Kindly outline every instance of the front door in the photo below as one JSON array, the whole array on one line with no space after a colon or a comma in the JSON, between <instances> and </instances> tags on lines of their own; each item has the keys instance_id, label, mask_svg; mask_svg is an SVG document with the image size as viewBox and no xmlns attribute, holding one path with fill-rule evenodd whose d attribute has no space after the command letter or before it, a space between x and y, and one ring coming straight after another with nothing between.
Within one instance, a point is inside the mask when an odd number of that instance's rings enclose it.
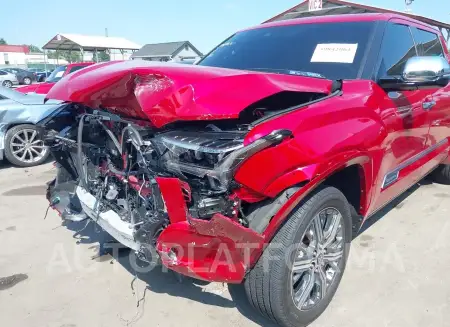
<instances>
[{"instance_id":1,"label":"front door","mask_svg":"<svg viewBox=\"0 0 450 327\"><path fill-rule=\"evenodd\" d=\"M421 178L421 165L427 142L430 122L427 110L423 109L425 99L436 91L430 90L416 90L418 91L384 92L384 98L380 101L379 108L386 132L386 137L380 149L381 155L380 171L376 172L377 178L371 209L372 212L380 208L411 186ZM397 21L388 23L384 36L380 53L380 65L377 77L390 76L400 76L403 72L407 60L417 55L417 50L409 27Z\"/></svg>"}]
</instances>

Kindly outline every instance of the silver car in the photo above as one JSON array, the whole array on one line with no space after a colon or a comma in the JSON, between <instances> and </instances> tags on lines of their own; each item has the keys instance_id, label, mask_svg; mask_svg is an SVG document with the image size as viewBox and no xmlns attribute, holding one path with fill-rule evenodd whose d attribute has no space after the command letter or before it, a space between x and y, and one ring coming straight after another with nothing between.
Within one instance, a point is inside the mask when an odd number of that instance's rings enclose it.
<instances>
[{"instance_id":1,"label":"silver car","mask_svg":"<svg viewBox=\"0 0 450 327\"><path fill-rule=\"evenodd\" d=\"M18 85L19 83L18 79L17 79L16 75L3 70L0 70L0 85L4 86L5 87L10 88L14 85Z\"/></svg>"},{"instance_id":2,"label":"silver car","mask_svg":"<svg viewBox=\"0 0 450 327\"><path fill-rule=\"evenodd\" d=\"M14 90L0 86L0 161L5 158L14 165L24 167L28 167L38 165L44 162L49 157L49 150L44 144L39 132L40 130L35 124L47 117L60 107L60 101L51 100L44 103L45 95L31 94L23 94Z\"/></svg>"}]
</instances>

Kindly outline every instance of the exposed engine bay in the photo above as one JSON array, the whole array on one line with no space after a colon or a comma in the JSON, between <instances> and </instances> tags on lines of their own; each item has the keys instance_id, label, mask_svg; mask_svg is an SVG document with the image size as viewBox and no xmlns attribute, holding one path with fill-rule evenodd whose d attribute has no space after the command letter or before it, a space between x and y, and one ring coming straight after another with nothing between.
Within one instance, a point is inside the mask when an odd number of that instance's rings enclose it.
<instances>
[{"instance_id":1,"label":"exposed engine bay","mask_svg":"<svg viewBox=\"0 0 450 327\"><path fill-rule=\"evenodd\" d=\"M216 68L125 61L95 65L70 75L56 84L47 95L48 99L59 99L64 103L55 113L39 123L43 130L42 137L56 160L57 178L49 184L47 196L51 207L58 211L64 220L94 222L120 243L135 251L141 259L153 262L156 257L167 267L179 273L203 280L241 283L261 254L265 245L292 204L290 200L314 171L299 171L303 150L293 134L295 126L285 118L300 110L313 110L315 104L340 95L343 82L317 78ZM255 85L250 93L246 85ZM224 245L228 254L222 257Z\"/></svg>"},{"instance_id":2,"label":"exposed engine bay","mask_svg":"<svg viewBox=\"0 0 450 327\"><path fill-rule=\"evenodd\" d=\"M41 124L46 128L45 142L51 148L59 167L58 179L50 187L48 197L50 202L66 219L77 220L86 218L86 214L122 243L138 252L144 260L149 246L154 247L160 234L176 217L169 217L170 201L167 194L161 194L162 182L178 180L187 212L182 214L192 219L211 219L217 212L245 227L249 225L240 200L231 191L238 187L233 180L233 174L238 166L248 157L291 136L291 131L279 130L244 146L244 138L248 130L248 125L238 124L226 129L213 123L193 124L177 129L155 129L139 121L128 120L106 111L89 109L80 105L70 104L60 110L74 115L74 124L60 131L59 120L64 116L63 122L67 125L67 115L56 113ZM62 190L68 192L64 198Z\"/></svg>"}]
</instances>

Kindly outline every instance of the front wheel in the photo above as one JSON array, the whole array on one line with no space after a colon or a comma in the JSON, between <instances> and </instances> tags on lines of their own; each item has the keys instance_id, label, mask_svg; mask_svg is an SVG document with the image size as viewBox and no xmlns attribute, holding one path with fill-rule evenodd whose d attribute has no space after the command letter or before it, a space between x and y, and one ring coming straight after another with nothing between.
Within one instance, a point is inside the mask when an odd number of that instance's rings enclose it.
<instances>
[{"instance_id":1,"label":"front wheel","mask_svg":"<svg viewBox=\"0 0 450 327\"><path fill-rule=\"evenodd\" d=\"M351 239L351 228L352 224L350 207L345 197L338 189L331 187L322 187L312 194L297 207L283 226L278 232L246 279L244 284L250 303L264 315L282 326L289 327L306 326L320 316L330 303L339 285L346 265Z\"/></svg>"}]
</instances>

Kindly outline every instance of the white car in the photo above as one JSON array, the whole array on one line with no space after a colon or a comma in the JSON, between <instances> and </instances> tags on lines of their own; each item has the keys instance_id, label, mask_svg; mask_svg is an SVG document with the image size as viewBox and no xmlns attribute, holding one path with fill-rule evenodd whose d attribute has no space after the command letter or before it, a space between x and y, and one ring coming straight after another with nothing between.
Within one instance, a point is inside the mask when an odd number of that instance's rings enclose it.
<instances>
[{"instance_id":1,"label":"white car","mask_svg":"<svg viewBox=\"0 0 450 327\"><path fill-rule=\"evenodd\" d=\"M13 74L3 70L0 70L0 85L10 88L14 85L18 85L19 83L18 79L17 79L16 75Z\"/></svg>"}]
</instances>

